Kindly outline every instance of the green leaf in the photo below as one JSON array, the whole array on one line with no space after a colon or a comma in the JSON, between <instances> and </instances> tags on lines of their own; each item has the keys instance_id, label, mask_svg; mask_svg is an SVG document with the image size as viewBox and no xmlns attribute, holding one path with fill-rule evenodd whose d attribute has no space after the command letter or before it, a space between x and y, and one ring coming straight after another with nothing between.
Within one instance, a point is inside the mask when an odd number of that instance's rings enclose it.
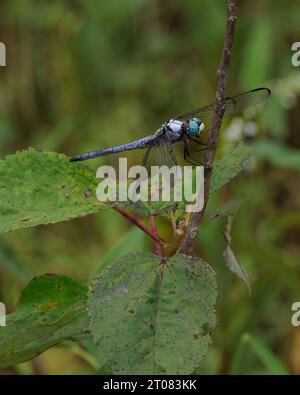
<instances>
[{"instance_id":1,"label":"green leaf","mask_svg":"<svg viewBox=\"0 0 300 395\"><path fill-rule=\"evenodd\" d=\"M294 149L279 143L274 142L266 140L262 140L256 142L252 144L256 155L263 159L272 163L277 166L293 169L300 171L300 150Z\"/></svg>"},{"instance_id":2,"label":"green leaf","mask_svg":"<svg viewBox=\"0 0 300 395\"><path fill-rule=\"evenodd\" d=\"M97 200L95 190L98 183L94 173L86 166L70 163L66 156L48 152L48 153L37 151L31 149L26 151L19 152L14 155L7 156L5 160L0 160L0 233L42 224L53 223L87 215L98 211L106 206Z\"/></svg>"},{"instance_id":3,"label":"green leaf","mask_svg":"<svg viewBox=\"0 0 300 395\"><path fill-rule=\"evenodd\" d=\"M178 202L174 200L174 187L170 187L170 199L167 201L162 201L161 196L159 201L150 201L151 194L151 190L150 186L154 179L154 176L147 179L149 201L143 201L139 200L134 202L129 199L126 201L117 201L110 204L127 209L144 216L161 214L169 217L174 214L177 219L183 215L184 215L186 204L195 203L193 202L186 202L185 197L184 188L188 188L192 191L195 192L197 184L196 181L196 173L194 168L190 181L185 179L181 184L181 194L183 201ZM225 153L221 159L215 161L213 172L210 192L213 193L222 187L238 174L242 169L252 153L252 149L241 142L230 150ZM117 196L121 184L117 183ZM133 184L132 180L128 185Z\"/></svg>"},{"instance_id":4,"label":"green leaf","mask_svg":"<svg viewBox=\"0 0 300 395\"><path fill-rule=\"evenodd\" d=\"M155 184L156 176L149 174L149 176L145 182L146 187L145 188L148 192L148 200L144 201L138 200L135 202L128 198L127 201L119 201L119 199L111 205L113 205L130 210L143 216L162 214L168 217L172 213L179 211L180 215L185 209L185 205L189 203L195 203L193 202L187 202L185 198L184 188L188 188L192 191L196 191L196 173L194 168L192 171L192 179L184 178L183 168L181 168L181 177L176 180L176 185L180 192L181 200L175 200L176 195L174 186L171 185L171 181L167 179L165 192L166 192L168 187L171 194L165 196L163 201L163 195L161 189L162 179L160 179L159 189L154 188ZM152 193L155 191L158 195L158 201L152 200ZM134 184L134 180L128 183L128 186ZM117 190L119 189L121 184L117 183ZM151 185L153 187L152 191Z\"/></svg>"},{"instance_id":5,"label":"green leaf","mask_svg":"<svg viewBox=\"0 0 300 395\"><path fill-rule=\"evenodd\" d=\"M125 256L104 270L92 285L92 300L89 308L90 312L90 328L97 346L99 363L105 366L105 371L114 374L189 374L193 372L205 355L210 341L210 333L216 324L214 307L217 295L215 274L207 263L200 259L184 255L178 255L161 264L155 255L135 253Z\"/></svg>"},{"instance_id":6,"label":"green leaf","mask_svg":"<svg viewBox=\"0 0 300 395\"><path fill-rule=\"evenodd\" d=\"M260 360L263 364L266 369L268 374L279 375L288 375L289 373L287 369L284 365L274 353L258 338L250 334L247 333L242 336L235 353L230 371L230 374L240 374L240 366L241 366L246 354L250 351L246 350L249 346L255 354Z\"/></svg>"},{"instance_id":7,"label":"green leaf","mask_svg":"<svg viewBox=\"0 0 300 395\"><path fill-rule=\"evenodd\" d=\"M227 151L219 160L216 160L213 168L211 184L210 193L214 193L215 192L226 184L240 172L243 168L245 164L253 152L253 149L241 142L231 150Z\"/></svg>"},{"instance_id":8,"label":"green leaf","mask_svg":"<svg viewBox=\"0 0 300 395\"><path fill-rule=\"evenodd\" d=\"M80 283L66 276L46 274L32 280L22 292L20 299L15 312L7 317L7 327L0 327L0 367L5 367L17 364L33 358L46 349L58 343L84 335L88 326L87 319L86 305L87 295L87 288Z\"/></svg>"},{"instance_id":9,"label":"green leaf","mask_svg":"<svg viewBox=\"0 0 300 395\"><path fill-rule=\"evenodd\" d=\"M243 204L245 203L246 199L242 198L238 199L236 199L228 202L222 205L222 206L211 212L206 212L205 215L205 219L207 220L211 220L219 218L226 218L230 216L234 216Z\"/></svg>"}]
</instances>

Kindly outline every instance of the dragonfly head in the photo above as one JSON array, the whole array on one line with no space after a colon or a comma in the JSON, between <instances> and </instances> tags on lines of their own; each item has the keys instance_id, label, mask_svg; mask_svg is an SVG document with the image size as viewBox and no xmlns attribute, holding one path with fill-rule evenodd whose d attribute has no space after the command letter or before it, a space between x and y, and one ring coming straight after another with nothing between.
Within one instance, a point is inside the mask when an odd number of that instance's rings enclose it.
<instances>
[{"instance_id":1,"label":"dragonfly head","mask_svg":"<svg viewBox=\"0 0 300 395\"><path fill-rule=\"evenodd\" d=\"M204 129L205 126L203 122L198 118L193 118L189 120L188 125L187 132L190 137L200 137L201 133Z\"/></svg>"}]
</instances>

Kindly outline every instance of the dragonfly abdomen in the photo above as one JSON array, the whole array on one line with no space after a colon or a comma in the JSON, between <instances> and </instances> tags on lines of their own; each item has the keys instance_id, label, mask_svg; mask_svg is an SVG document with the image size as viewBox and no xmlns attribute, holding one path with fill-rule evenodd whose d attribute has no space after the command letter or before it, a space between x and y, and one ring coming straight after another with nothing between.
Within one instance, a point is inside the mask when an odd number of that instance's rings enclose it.
<instances>
[{"instance_id":1,"label":"dragonfly abdomen","mask_svg":"<svg viewBox=\"0 0 300 395\"><path fill-rule=\"evenodd\" d=\"M112 154L126 151L130 150L147 148L152 141L153 141L155 137L154 135L150 135L140 139L124 144L116 146L111 147L104 149L81 154L70 159L71 162L80 161L82 161Z\"/></svg>"}]
</instances>

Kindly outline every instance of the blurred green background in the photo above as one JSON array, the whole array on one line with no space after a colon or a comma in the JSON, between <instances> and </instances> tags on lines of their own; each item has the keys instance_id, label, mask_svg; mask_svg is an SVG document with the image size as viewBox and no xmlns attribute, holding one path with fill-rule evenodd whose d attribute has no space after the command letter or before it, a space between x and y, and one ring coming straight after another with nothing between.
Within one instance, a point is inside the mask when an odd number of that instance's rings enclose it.
<instances>
[{"instance_id":1,"label":"blurred green background","mask_svg":"<svg viewBox=\"0 0 300 395\"><path fill-rule=\"evenodd\" d=\"M2 0L0 6L0 40L7 45L7 66L0 69L0 158L30 146L71 155L135 139L155 130L162 122L177 114L211 102L214 98L216 74L223 44L226 19L226 0L112 0L108 1L90 0ZM254 147L255 154L242 174L211 199L210 208L235 198L246 197L247 201L236 217L233 230L233 246L236 254L248 272L252 282L252 298L248 297L246 286L226 269L222 260L224 220L216 220L201 226L198 251L217 271L220 294L217 306L218 323L209 352L198 373L262 373L285 372L300 374L300 329L291 325L291 305L300 300L300 101L300 69L291 65L291 44L300 40L300 9L298 1L254 0L239 2L238 18L227 92L233 94L261 86L271 87L273 94L260 113L250 112L225 122L219 145L219 155L241 138ZM5 302L9 313L13 311L21 290L32 277L47 272L63 273L87 283L107 263L129 251L150 250L152 246L139 231L134 229L117 213L107 210L96 215L50 226L40 226L0 236L0 301ZM16 374L95 373L93 358L79 347L70 344L49 350L34 360L1 372ZM117 157L107 157L88 163L95 170L100 163L115 164ZM140 163L142 152L128 153L129 164ZM161 223L162 234L169 232L168 225Z\"/></svg>"}]
</instances>

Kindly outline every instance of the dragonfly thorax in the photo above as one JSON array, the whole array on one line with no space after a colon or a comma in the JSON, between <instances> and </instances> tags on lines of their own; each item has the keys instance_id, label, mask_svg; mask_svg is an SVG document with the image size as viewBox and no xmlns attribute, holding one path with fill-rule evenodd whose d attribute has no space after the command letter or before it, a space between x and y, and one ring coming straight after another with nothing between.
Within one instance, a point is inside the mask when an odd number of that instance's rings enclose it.
<instances>
[{"instance_id":1,"label":"dragonfly thorax","mask_svg":"<svg viewBox=\"0 0 300 395\"><path fill-rule=\"evenodd\" d=\"M183 127L184 123L182 121L170 119L166 124L166 128L167 128L170 139L174 141L181 139L183 131Z\"/></svg>"}]
</instances>

